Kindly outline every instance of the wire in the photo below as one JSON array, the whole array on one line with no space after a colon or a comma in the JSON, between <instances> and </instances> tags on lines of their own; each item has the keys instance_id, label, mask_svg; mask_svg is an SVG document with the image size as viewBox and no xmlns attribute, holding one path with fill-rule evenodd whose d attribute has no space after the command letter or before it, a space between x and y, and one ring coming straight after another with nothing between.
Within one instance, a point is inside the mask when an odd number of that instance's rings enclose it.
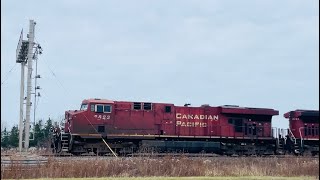
<instances>
[{"instance_id":1,"label":"wire","mask_svg":"<svg viewBox=\"0 0 320 180\"><path fill-rule=\"evenodd\" d=\"M67 91L67 90L63 85L56 75L53 71L51 67L50 69L50 66L46 63L45 63L48 68L53 76L55 77L59 84L69 96L70 97L71 97L69 91Z\"/></svg>"},{"instance_id":2,"label":"wire","mask_svg":"<svg viewBox=\"0 0 320 180\"><path fill-rule=\"evenodd\" d=\"M1 87L4 83L8 78L9 74L13 71L17 64L17 62L9 71L9 73L8 71L4 79L1 83Z\"/></svg>"}]
</instances>

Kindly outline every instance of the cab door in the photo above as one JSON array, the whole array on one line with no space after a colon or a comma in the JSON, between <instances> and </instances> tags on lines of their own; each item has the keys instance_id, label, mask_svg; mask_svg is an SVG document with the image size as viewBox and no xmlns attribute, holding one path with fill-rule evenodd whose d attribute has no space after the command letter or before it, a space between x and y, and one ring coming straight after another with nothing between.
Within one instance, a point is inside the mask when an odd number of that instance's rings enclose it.
<instances>
[{"instance_id":1,"label":"cab door","mask_svg":"<svg viewBox=\"0 0 320 180\"><path fill-rule=\"evenodd\" d=\"M257 130L256 128L257 134L257 136L260 137L264 137L265 136L264 133L264 123L262 122L257 122L257 128L256 126Z\"/></svg>"},{"instance_id":2,"label":"cab door","mask_svg":"<svg viewBox=\"0 0 320 180\"><path fill-rule=\"evenodd\" d=\"M249 120L247 120L244 124L245 133L244 131L245 136L252 138L256 138L257 136L257 127L256 123Z\"/></svg>"}]
</instances>

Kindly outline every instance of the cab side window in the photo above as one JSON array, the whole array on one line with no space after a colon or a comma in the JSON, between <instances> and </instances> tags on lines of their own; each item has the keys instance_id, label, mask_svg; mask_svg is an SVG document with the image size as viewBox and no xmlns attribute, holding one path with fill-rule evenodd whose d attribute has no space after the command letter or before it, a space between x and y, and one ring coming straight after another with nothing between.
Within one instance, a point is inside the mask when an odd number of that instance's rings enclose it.
<instances>
[{"instance_id":1,"label":"cab side window","mask_svg":"<svg viewBox=\"0 0 320 180\"><path fill-rule=\"evenodd\" d=\"M95 104L91 104L90 107L91 112L94 112L95 110Z\"/></svg>"},{"instance_id":2,"label":"cab side window","mask_svg":"<svg viewBox=\"0 0 320 180\"><path fill-rule=\"evenodd\" d=\"M171 113L171 106L165 106L165 112L167 113Z\"/></svg>"},{"instance_id":3,"label":"cab side window","mask_svg":"<svg viewBox=\"0 0 320 180\"><path fill-rule=\"evenodd\" d=\"M111 113L112 109L111 105L99 105L99 104L95 106L95 112L100 113Z\"/></svg>"},{"instance_id":4,"label":"cab side window","mask_svg":"<svg viewBox=\"0 0 320 180\"><path fill-rule=\"evenodd\" d=\"M107 113L111 113L111 106L109 105L105 105L104 108L104 112Z\"/></svg>"},{"instance_id":5,"label":"cab side window","mask_svg":"<svg viewBox=\"0 0 320 180\"><path fill-rule=\"evenodd\" d=\"M103 105L96 105L96 112L99 113L103 113L104 112L103 108L104 110Z\"/></svg>"}]
</instances>

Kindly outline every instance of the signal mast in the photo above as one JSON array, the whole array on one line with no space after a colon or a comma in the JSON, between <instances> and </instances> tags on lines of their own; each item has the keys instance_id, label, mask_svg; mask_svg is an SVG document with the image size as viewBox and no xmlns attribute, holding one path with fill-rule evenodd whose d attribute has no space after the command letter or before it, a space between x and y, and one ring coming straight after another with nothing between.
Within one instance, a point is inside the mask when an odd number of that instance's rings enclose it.
<instances>
[{"instance_id":1,"label":"signal mast","mask_svg":"<svg viewBox=\"0 0 320 180\"><path fill-rule=\"evenodd\" d=\"M28 40L23 40L23 29L21 32L16 51L16 63L21 63L21 76L20 93L19 128L19 151L21 152L23 148L23 133L24 135L24 149L27 151L29 147L30 135L30 113L32 104L31 99L32 84L32 80L33 60L35 60L37 65L37 58L38 54L42 54L42 49L40 45L34 42L34 33L36 22L33 20L29 20L29 32L27 35ZM28 96L24 97L24 84L25 68L27 64L27 95ZM36 85L36 79L41 77L37 73L37 68L36 66L35 85L35 99L36 101L36 96L40 96L40 93L36 94L37 89L40 89L40 87ZM26 111L25 124L24 122L24 103L26 106ZM35 108L34 110L34 119L35 117ZM36 104L35 100L33 104ZM26 100L26 103L23 101Z\"/></svg>"}]
</instances>

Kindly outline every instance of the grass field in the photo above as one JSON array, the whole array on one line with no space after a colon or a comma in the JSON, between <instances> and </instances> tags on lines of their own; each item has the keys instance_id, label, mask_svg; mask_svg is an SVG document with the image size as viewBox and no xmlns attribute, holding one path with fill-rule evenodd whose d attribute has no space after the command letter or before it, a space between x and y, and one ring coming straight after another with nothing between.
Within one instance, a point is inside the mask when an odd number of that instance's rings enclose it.
<instances>
[{"instance_id":1,"label":"grass field","mask_svg":"<svg viewBox=\"0 0 320 180\"><path fill-rule=\"evenodd\" d=\"M130 177L142 177L140 179L146 180L148 179L155 180L170 179L168 180L194 179L198 180L205 179L223 179L263 179L319 179L319 159L289 158L254 158L250 157L228 158L198 158L198 159L183 157L178 158L168 157L152 159L152 158L141 157L139 158L120 158L102 159L96 158L84 160L74 159L49 159L48 163L44 165L38 165L34 167L18 165L12 165L5 167L1 167L1 179L15 179L58 178L77 178L110 177L122 177L120 178L108 178L114 180L136 179ZM169 177L178 177L176 178L167 178ZM193 178L197 176L198 178Z\"/></svg>"}]
</instances>

